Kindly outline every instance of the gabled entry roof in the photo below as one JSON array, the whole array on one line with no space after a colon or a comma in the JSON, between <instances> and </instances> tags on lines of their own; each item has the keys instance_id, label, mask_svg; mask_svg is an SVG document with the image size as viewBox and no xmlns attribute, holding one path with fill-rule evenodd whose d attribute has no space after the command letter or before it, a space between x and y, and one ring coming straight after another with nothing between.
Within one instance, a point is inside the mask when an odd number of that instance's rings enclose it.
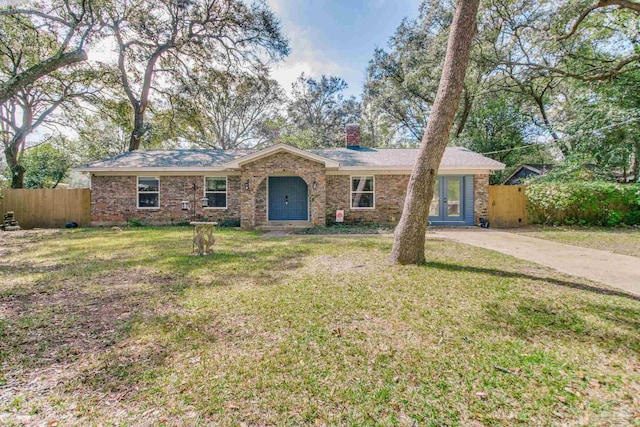
<instances>
[{"instance_id":1,"label":"gabled entry roof","mask_svg":"<svg viewBox=\"0 0 640 427\"><path fill-rule=\"evenodd\" d=\"M323 164L329 169L336 169L341 165L338 161L330 159L310 150L304 150L288 145L280 143L275 145L242 157L237 158L225 164L224 166L230 169L236 169L244 165L265 157L278 153L285 152Z\"/></svg>"},{"instance_id":2,"label":"gabled entry roof","mask_svg":"<svg viewBox=\"0 0 640 427\"><path fill-rule=\"evenodd\" d=\"M411 171L418 155L418 149L381 149L361 147L353 148L312 149L306 150L284 144L279 144L260 150L209 150L187 149L165 150L140 150L124 153L114 157L78 166L75 170L83 172L149 172L172 171L178 172L197 171L221 171L239 169L243 165L274 154L284 152L324 164L327 169L340 170L388 170ZM505 165L473 151L460 147L447 147L439 171L474 170L503 170Z\"/></svg>"}]
</instances>

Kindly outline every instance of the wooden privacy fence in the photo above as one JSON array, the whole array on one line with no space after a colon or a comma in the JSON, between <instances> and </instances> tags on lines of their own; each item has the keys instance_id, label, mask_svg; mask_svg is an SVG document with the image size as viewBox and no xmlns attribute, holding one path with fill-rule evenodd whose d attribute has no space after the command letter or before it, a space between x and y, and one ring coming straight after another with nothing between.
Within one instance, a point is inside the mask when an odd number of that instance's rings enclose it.
<instances>
[{"instance_id":1,"label":"wooden privacy fence","mask_svg":"<svg viewBox=\"0 0 640 427\"><path fill-rule=\"evenodd\" d=\"M8 211L13 211L16 219L22 228L60 228L70 221L76 222L81 226L90 226L91 217L90 212L90 189L1 189L0 193L2 197L0 201L0 211L3 215Z\"/></svg>"},{"instance_id":2,"label":"wooden privacy fence","mask_svg":"<svg viewBox=\"0 0 640 427\"><path fill-rule=\"evenodd\" d=\"M513 228L528 225L527 199L525 193L526 187L521 185L493 185L489 187L489 219L491 227L502 228Z\"/></svg>"}]
</instances>

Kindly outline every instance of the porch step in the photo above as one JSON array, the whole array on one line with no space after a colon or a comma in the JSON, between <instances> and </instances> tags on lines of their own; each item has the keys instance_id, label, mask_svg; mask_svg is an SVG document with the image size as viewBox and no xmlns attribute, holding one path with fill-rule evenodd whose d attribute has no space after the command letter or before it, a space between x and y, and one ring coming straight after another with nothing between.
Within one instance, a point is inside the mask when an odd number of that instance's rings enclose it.
<instances>
[{"instance_id":1,"label":"porch step","mask_svg":"<svg viewBox=\"0 0 640 427\"><path fill-rule=\"evenodd\" d=\"M261 230L267 231L278 230L285 230L294 229L309 228L314 226L310 221L270 221L265 225L256 227L256 229Z\"/></svg>"}]
</instances>

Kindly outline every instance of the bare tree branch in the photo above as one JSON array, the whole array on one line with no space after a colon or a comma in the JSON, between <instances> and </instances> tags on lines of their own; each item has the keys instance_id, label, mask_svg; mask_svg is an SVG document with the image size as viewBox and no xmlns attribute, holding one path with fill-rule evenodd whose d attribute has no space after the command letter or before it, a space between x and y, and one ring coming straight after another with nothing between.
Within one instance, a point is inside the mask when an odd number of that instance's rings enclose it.
<instances>
[{"instance_id":1,"label":"bare tree branch","mask_svg":"<svg viewBox=\"0 0 640 427\"><path fill-rule=\"evenodd\" d=\"M8 81L0 83L0 103L4 103L9 99L14 96L23 88L33 83L39 79L51 73L56 70L69 65L87 60L87 53L83 50L79 50L58 55L49 58L10 78Z\"/></svg>"},{"instance_id":2,"label":"bare tree branch","mask_svg":"<svg viewBox=\"0 0 640 427\"><path fill-rule=\"evenodd\" d=\"M584 10L575 21L567 33L557 38L558 41L565 40L573 36L581 24L587 16L597 9L612 6L618 6L619 8L628 9L640 13L640 4L629 0L599 0L596 4Z\"/></svg>"}]
</instances>

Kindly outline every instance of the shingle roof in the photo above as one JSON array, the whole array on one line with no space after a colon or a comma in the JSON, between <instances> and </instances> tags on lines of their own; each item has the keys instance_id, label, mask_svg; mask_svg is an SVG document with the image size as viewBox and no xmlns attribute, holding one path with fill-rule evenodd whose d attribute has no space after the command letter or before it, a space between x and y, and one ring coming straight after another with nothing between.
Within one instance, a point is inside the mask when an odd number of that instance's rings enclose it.
<instances>
[{"instance_id":1,"label":"shingle roof","mask_svg":"<svg viewBox=\"0 0 640 427\"><path fill-rule=\"evenodd\" d=\"M340 162L340 166L344 166L403 167L412 168L418 155L419 149L395 149L351 148L336 148L334 149L323 149L307 150L314 153ZM501 163L465 148L459 147L447 147L441 163L441 168L497 169L501 169L505 166Z\"/></svg>"},{"instance_id":2,"label":"shingle roof","mask_svg":"<svg viewBox=\"0 0 640 427\"><path fill-rule=\"evenodd\" d=\"M202 168L223 167L226 163L259 151L257 150L212 150L179 149L175 150L153 150L128 152L114 157L78 166L78 170L118 169L153 168ZM419 149L379 149L362 147L356 148L313 149L305 151L339 162L341 167L361 167L411 169L418 154ZM447 147L441 165L441 169L480 169L495 170L504 168L503 164L480 154L461 147Z\"/></svg>"},{"instance_id":3,"label":"shingle roof","mask_svg":"<svg viewBox=\"0 0 640 427\"><path fill-rule=\"evenodd\" d=\"M245 156L254 152L254 150L209 150L187 149L178 149L174 150L139 150L127 152L114 157L101 160L78 166L77 169L92 168L168 168L183 167L187 168L202 167L213 167L222 165L237 158Z\"/></svg>"}]
</instances>

